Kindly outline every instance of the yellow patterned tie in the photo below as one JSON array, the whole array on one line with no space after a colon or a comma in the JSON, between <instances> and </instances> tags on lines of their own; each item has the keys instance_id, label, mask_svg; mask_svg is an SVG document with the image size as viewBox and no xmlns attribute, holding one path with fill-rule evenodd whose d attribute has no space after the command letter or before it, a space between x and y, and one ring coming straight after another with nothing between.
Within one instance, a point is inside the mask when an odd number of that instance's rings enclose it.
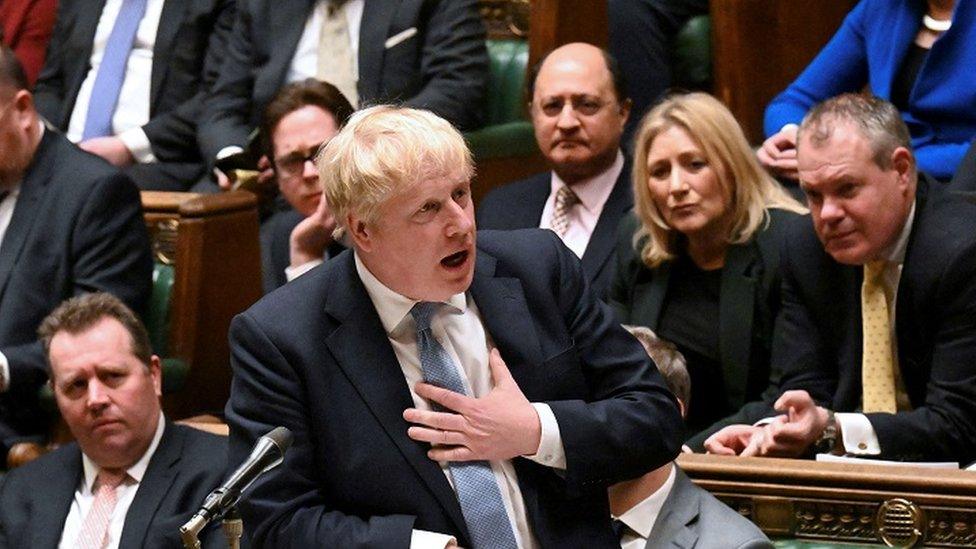
<instances>
[{"instance_id":1,"label":"yellow patterned tie","mask_svg":"<svg viewBox=\"0 0 976 549\"><path fill-rule=\"evenodd\" d=\"M350 35L345 13L342 6L346 0L330 0L319 3L323 14L318 49L317 71L316 75L318 79L331 83L341 91L354 107L358 104L357 80L356 67L350 40Z\"/></svg>"},{"instance_id":2,"label":"yellow patterned tie","mask_svg":"<svg viewBox=\"0 0 976 549\"><path fill-rule=\"evenodd\" d=\"M863 348L862 367L862 378L863 394L862 409L864 413L879 412L895 413L897 411L894 369L892 353L889 306L885 293L883 282L884 260L867 263L864 267L864 278L861 295L862 313L862 344Z\"/></svg>"}]
</instances>

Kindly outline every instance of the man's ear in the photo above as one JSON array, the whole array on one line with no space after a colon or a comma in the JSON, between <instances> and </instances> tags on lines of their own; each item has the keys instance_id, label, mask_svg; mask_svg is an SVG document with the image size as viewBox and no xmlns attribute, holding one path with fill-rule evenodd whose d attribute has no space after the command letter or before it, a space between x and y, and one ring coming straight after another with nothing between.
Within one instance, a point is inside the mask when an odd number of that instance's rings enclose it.
<instances>
[{"instance_id":1,"label":"man's ear","mask_svg":"<svg viewBox=\"0 0 976 549\"><path fill-rule=\"evenodd\" d=\"M897 172L901 189L906 192L913 191L911 184L913 175L914 157L911 151L904 147L897 147L892 153L890 158L893 169Z\"/></svg>"},{"instance_id":2,"label":"man's ear","mask_svg":"<svg viewBox=\"0 0 976 549\"><path fill-rule=\"evenodd\" d=\"M34 113L34 103L32 94L26 90L19 90L14 96L13 103L19 125L23 130L27 130L36 123Z\"/></svg>"},{"instance_id":3,"label":"man's ear","mask_svg":"<svg viewBox=\"0 0 976 549\"><path fill-rule=\"evenodd\" d=\"M632 107L633 103L631 99L628 98L621 102L620 103L620 113L623 118L623 122L622 127L626 125L628 119L632 111Z\"/></svg>"},{"instance_id":4,"label":"man's ear","mask_svg":"<svg viewBox=\"0 0 976 549\"><path fill-rule=\"evenodd\" d=\"M158 398L162 396L161 388L162 390L162 378L161 359L156 355L152 355L148 366L150 374L152 378L155 391Z\"/></svg>"},{"instance_id":5,"label":"man's ear","mask_svg":"<svg viewBox=\"0 0 976 549\"><path fill-rule=\"evenodd\" d=\"M368 227L365 221L353 213L347 213L346 220L347 232L356 248L364 252L370 252L372 248L372 228Z\"/></svg>"}]
</instances>

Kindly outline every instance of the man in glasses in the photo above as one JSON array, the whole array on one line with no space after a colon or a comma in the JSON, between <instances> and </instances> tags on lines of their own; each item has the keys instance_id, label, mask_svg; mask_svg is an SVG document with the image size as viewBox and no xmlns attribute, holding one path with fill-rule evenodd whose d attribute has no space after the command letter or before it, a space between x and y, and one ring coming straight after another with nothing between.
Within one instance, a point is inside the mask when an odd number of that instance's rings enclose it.
<instances>
[{"instance_id":1,"label":"man in glasses","mask_svg":"<svg viewBox=\"0 0 976 549\"><path fill-rule=\"evenodd\" d=\"M589 44L575 43L560 47L546 56L537 67L529 85L530 110L537 143L552 170L506 186L489 194L478 209L478 225L485 229L551 228L580 259L587 278L598 297L605 297L609 284L616 229L621 218L633 206L629 165L620 149L621 137L631 109L616 62L607 52Z\"/></svg>"},{"instance_id":2,"label":"man in glasses","mask_svg":"<svg viewBox=\"0 0 976 549\"><path fill-rule=\"evenodd\" d=\"M262 134L265 138L265 153L271 161L279 191L291 209L274 214L261 227L262 264L265 293L269 292L321 262L325 257L334 255L344 248L331 238L335 222L327 203L321 199L322 193L314 158L320 147L330 140L354 111L349 102L335 86L312 78L285 86L268 106L264 116Z\"/></svg>"}]
</instances>

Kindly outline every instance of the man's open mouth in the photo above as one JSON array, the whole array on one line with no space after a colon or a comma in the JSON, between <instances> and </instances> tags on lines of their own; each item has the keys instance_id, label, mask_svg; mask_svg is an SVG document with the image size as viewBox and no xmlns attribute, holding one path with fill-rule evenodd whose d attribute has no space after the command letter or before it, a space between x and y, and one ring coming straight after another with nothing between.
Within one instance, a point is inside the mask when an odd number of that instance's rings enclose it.
<instances>
[{"instance_id":1,"label":"man's open mouth","mask_svg":"<svg viewBox=\"0 0 976 549\"><path fill-rule=\"evenodd\" d=\"M455 268L463 264L466 260L470 252L466 250L462 250L462 251L452 254L446 257L441 260L442 265L449 268Z\"/></svg>"}]
</instances>

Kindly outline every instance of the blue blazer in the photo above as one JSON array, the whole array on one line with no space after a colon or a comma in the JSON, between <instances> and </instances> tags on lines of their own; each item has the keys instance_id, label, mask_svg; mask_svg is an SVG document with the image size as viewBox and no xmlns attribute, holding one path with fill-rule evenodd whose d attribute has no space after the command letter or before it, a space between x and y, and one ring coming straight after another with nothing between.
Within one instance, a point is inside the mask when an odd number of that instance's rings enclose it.
<instances>
[{"instance_id":1,"label":"blue blazer","mask_svg":"<svg viewBox=\"0 0 976 549\"><path fill-rule=\"evenodd\" d=\"M357 273L352 252L348 251L265 297L233 321L230 334L234 379L226 416L231 427L230 464L243 460L256 438L279 424L291 429L296 438L282 465L255 482L241 509L255 547L408 547L412 528L457 535L461 546L472 547L458 501L439 465L426 456L429 445L409 439L402 411L413 405L405 378L376 311ZM588 291L576 258L552 232L537 229L506 232L479 231L475 275L470 291L491 337L528 400L549 403L559 425L568 468L562 473L522 458L513 459L530 524L541 547L619 547L610 528L606 488L609 484L637 476L674 458L680 444L681 422L673 397L641 346L617 324L610 309Z\"/></svg>"},{"instance_id":2,"label":"blue blazer","mask_svg":"<svg viewBox=\"0 0 976 549\"><path fill-rule=\"evenodd\" d=\"M862 0L847 17L836 34L798 78L766 108L765 131L767 136L776 133L787 123L799 123L809 108L818 102L845 92L859 92L866 84L876 96L890 100L893 80L901 68L903 60L920 27L925 8L925 0ZM952 27L933 45L912 89L907 110L901 113L909 129L919 168L941 180L950 179L976 133L976 71L973 67L976 56L976 0L957 0Z\"/></svg>"}]
</instances>

